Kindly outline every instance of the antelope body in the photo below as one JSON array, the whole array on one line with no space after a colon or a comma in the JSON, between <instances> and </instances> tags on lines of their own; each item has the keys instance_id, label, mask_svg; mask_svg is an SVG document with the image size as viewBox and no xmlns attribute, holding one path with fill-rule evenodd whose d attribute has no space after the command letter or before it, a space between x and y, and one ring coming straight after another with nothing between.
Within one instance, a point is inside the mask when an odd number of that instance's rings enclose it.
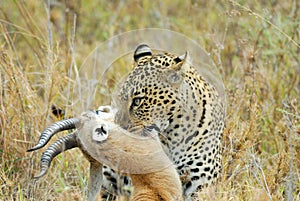
<instances>
[{"instance_id":1,"label":"antelope body","mask_svg":"<svg viewBox=\"0 0 300 201\"><path fill-rule=\"evenodd\" d=\"M27 151L33 151L45 146L50 139L55 133L65 130L77 128L74 132L57 140L46 149L41 158L41 169L40 173L36 178L43 176L47 171L53 158L66 150L79 147L90 163L90 178L88 186L88 201L93 201L99 193L102 183L102 166L104 163L120 173L131 175L132 182L134 189L130 200L135 201L157 201L162 200L166 201L175 200L182 200L182 189L180 179L175 168L163 150L158 139L150 137L143 137L130 133L114 123L114 115L113 111L109 106L96 112L85 112L78 118L63 120L50 126L43 132L37 145Z\"/></svg>"}]
</instances>

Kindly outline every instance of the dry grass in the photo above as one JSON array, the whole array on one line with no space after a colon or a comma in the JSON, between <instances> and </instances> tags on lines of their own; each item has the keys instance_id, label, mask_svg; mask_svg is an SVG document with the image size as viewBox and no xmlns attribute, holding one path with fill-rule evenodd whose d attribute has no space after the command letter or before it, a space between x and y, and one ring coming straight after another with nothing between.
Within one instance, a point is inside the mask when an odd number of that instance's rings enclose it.
<instances>
[{"instance_id":1,"label":"dry grass","mask_svg":"<svg viewBox=\"0 0 300 201\"><path fill-rule=\"evenodd\" d=\"M300 4L297 0L275 1L255 1L249 3L230 1L167 1L152 3L148 1L113 1L100 3L96 1L56 1L49 11L43 1L16 1L2 0L0 4L0 111L0 200L84 200L87 177L87 163L80 152L74 150L58 157L53 163L50 171L45 178L38 181L30 180L38 169L40 153L26 153L26 149L32 146L38 139L38 133L50 123L59 120L52 115L50 109L52 104L66 110L66 117L75 115L70 100L74 83L72 71L81 64L91 50L100 42L122 32L145 27L161 27L180 32L196 40L209 52L222 73L227 90L227 125L224 135L224 165L222 177L217 185L205 190L198 195L200 200L300 200L300 105L299 101L300 89L300 42Z\"/></svg>"}]
</instances>

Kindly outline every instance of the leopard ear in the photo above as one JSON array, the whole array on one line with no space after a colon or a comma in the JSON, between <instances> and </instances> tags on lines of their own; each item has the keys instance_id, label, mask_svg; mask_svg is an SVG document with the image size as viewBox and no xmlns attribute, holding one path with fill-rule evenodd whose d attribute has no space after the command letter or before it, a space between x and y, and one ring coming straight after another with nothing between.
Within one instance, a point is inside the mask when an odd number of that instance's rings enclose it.
<instances>
[{"instance_id":1,"label":"leopard ear","mask_svg":"<svg viewBox=\"0 0 300 201\"><path fill-rule=\"evenodd\" d=\"M181 71L185 71L189 68L190 58L188 51L186 53L182 55L175 58L174 60L176 63L175 65L171 66L171 69L178 71L180 70Z\"/></svg>"},{"instance_id":2,"label":"leopard ear","mask_svg":"<svg viewBox=\"0 0 300 201\"><path fill-rule=\"evenodd\" d=\"M181 74L181 73L176 70L170 69L168 69L165 73L165 75L167 82L174 86L179 86L183 79L183 78Z\"/></svg>"},{"instance_id":3,"label":"leopard ear","mask_svg":"<svg viewBox=\"0 0 300 201\"><path fill-rule=\"evenodd\" d=\"M144 44L140 44L139 47L138 45L134 53L134 59L136 63L139 59L140 59L146 56L152 56L152 51L150 47L148 45Z\"/></svg>"}]
</instances>

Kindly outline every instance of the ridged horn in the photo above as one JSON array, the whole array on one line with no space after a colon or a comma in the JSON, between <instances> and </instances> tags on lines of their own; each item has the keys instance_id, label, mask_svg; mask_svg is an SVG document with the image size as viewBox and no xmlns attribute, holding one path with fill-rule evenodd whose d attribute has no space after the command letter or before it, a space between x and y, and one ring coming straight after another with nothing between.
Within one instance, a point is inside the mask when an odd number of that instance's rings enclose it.
<instances>
[{"instance_id":1,"label":"ridged horn","mask_svg":"<svg viewBox=\"0 0 300 201\"><path fill-rule=\"evenodd\" d=\"M46 128L42 133L39 139L39 141L37 145L32 148L27 150L27 152L35 151L36 150L41 148L45 146L51 138L52 136L61 131L73 129L75 129L77 124L81 121L80 120L79 118L69 118L71 119L67 119L59 121Z\"/></svg>"},{"instance_id":2,"label":"ridged horn","mask_svg":"<svg viewBox=\"0 0 300 201\"><path fill-rule=\"evenodd\" d=\"M41 177L45 175L47 172L53 159L54 158L59 154L69 149L71 149L77 147L78 147L77 139L76 137L76 133L72 133L68 135L60 138L57 140L47 148L43 154L42 154L40 167L41 169L39 175L35 176L34 178L36 179Z\"/></svg>"}]
</instances>

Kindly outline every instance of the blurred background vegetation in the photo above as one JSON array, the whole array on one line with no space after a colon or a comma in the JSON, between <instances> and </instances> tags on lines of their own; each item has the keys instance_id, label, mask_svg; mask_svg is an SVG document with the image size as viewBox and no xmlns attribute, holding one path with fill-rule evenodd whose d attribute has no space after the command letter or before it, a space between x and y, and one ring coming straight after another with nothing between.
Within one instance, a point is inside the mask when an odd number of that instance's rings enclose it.
<instances>
[{"instance_id":1,"label":"blurred background vegetation","mask_svg":"<svg viewBox=\"0 0 300 201\"><path fill-rule=\"evenodd\" d=\"M41 152L33 153L26 152L37 140L40 132L46 126L60 118L52 114L51 109L53 105L65 111L65 116L72 116L76 115L68 103L68 97L65 90L67 85L71 85L75 82L69 74L70 67L77 68L99 43L117 34L135 29L149 27L164 28L180 32L195 40L210 53L222 76L226 87L227 103L227 112L226 129L224 135L224 154L222 174L218 184L199 193L199 200L300 200L300 64L300 2L296 0L248 1L206 1L188 0L142 1L134 0L130 1L52 0L46 1L1 0L0 5L0 184L0 200L84 200L88 173L88 163L77 149L56 157L47 176L37 181L30 179L38 171Z\"/></svg>"}]
</instances>

